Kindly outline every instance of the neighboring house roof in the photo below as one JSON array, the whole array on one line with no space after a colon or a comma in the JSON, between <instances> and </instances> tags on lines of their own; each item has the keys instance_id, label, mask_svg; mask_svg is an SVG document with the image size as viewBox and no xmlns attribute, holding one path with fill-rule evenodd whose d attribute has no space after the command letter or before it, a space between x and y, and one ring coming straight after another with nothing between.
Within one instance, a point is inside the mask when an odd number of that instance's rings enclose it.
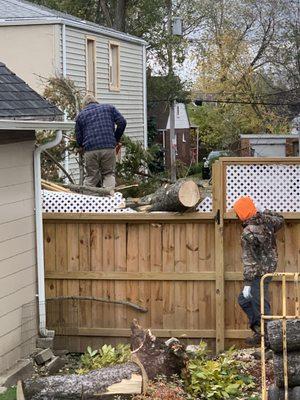
<instances>
[{"instance_id":1,"label":"neighboring house roof","mask_svg":"<svg viewBox=\"0 0 300 400\"><path fill-rule=\"evenodd\" d=\"M34 4L24 0L0 0L0 25L14 25L25 24L27 25L39 23L43 24L56 23L60 23L72 26L92 32L103 34L130 42L134 42L146 45L148 43L140 38L112 29L87 21L81 19L74 16L45 7L40 5Z\"/></svg>"},{"instance_id":2,"label":"neighboring house roof","mask_svg":"<svg viewBox=\"0 0 300 400\"><path fill-rule=\"evenodd\" d=\"M0 62L0 119L22 119L57 120L62 118L63 112L42 97L32 89L20 78L7 68L6 65Z\"/></svg>"},{"instance_id":3,"label":"neighboring house roof","mask_svg":"<svg viewBox=\"0 0 300 400\"><path fill-rule=\"evenodd\" d=\"M170 110L168 102L158 102L153 104L153 105L149 107L148 112L149 117L154 119L158 130L162 130L169 129L169 110ZM187 129L191 128L191 125L189 119L185 103L175 103L175 129ZM177 106L179 110L179 115L177 112Z\"/></svg>"}]
</instances>

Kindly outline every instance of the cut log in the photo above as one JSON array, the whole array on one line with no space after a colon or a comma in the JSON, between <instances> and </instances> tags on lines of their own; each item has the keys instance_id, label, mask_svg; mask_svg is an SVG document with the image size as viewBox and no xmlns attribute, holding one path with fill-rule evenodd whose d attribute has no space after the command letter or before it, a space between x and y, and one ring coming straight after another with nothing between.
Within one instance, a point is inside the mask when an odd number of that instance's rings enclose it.
<instances>
[{"instance_id":1,"label":"cut log","mask_svg":"<svg viewBox=\"0 0 300 400\"><path fill-rule=\"evenodd\" d=\"M128 363L100 369L84 375L59 375L25 380L23 386L24 394L26 399L39 400L52 400L63 399L67 400L98 399L114 398L117 394L140 394L142 391L142 376L141 371L137 364L131 362Z\"/></svg>"},{"instance_id":2,"label":"cut log","mask_svg":"<svg viewBox=\"0 0 300 400\"><path fill-rule=\"evenodd\" d=\"M288 381L289 387L300 386L300 353L293 352L288 354ZM276 385L281 388L284 386L284 377L283 356L279 354L274 353L274 373Z\"/></svg>"},{"instance_id":3,"label":"cut log","mask_svg":"<svg viewBox=\"0 0 300 400\"><path fill-rule=\"evenodd\" d=\"M191 180L187 181L178 181L171 185L166 185L153 194L152 198L150 198L150 203L152 204L151 211L166 211L181 212L185 211L190 208L194 207L200 202L201 198L199 189L197 184L194 181Z\"/></svg>"},{"instance_id":4,"label":"cut log","mask_svg":"<svg viewBox=\"0 0 300 400\"><path fill-rule=\"evenodd\" d=\"M285 400L285 393L283 388L278 388L277 386L273 385L271 385L268 391L268 400ZM289 395L288 399L291 400L300 400L300 398L295 398L294 396L293 389L289 389Z\"/></svg>"},{"instance_id":5,"label":"cut log","mask_svg":"<svg viewBox=\"0 0 300 400\"><path fill-rule=\"evenodd\" d=\"M271 349L275 352L282 352L283 348L282 320L276 320L274 321L270 321L267 326L269 340ZM300 319L296 319L292 320L287 320L287 347L288 351L300 351Z\"/></svg>"},{"instance_id":6,"label":"cut log","mask_svg":"<svg viewBox=\"0 0 300 400\"><path fill-rule=\"evenodd\" d=\"M137 356L144 368L149 379L152 380L161 375L168 377L170 377L175 374L181 375L180 374L185 365L187 360L187 356L184 345L177 340L171 341L167 344L162 340L157 338L151 333L150 329L143 329L136 320L133 320L131 327L132 332L131 339L131 346L133 354Z\"/></svg>"}]
</instances>

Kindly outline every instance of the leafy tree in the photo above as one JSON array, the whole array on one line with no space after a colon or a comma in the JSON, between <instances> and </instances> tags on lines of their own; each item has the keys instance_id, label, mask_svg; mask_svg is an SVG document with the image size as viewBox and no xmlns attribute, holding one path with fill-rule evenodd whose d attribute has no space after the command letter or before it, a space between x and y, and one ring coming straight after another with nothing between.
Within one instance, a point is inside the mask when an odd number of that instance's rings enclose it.
<instances>
[{"instance_id":1,"label":"leafy tree","mask_svg":"<svg viewBox=\"0 0 300 400\"><path fill-rule=\"evenodd\" d=\"M82 94L71 79L57 76L53 76L46 80L46 83L44 91L44 97L63 111L69 119L74 119L81 108L82 98ZM62 167L63 162L67 151L74 151L76 145L75 132L68 132L68 134L64 134L63 140L58 146L43 153L41 162L42 170L42 177L47 180L54 181L61 181L58 164ZM38 142L41 143L46 142L53 138L55 133L51 132L43 135L38 135ZM81 157L79 157L80 181L83 182L83 161ZM68 176L69 179L72 183L72 178ZM63 175L67 176L66 170ZM56 160L56 163L52 160Z\"/></svg>"},{"instance_id":2,"label":"leafy tree","mask_svg":"<svg viewBox=\"0 0 300 400\"><path fill-rule=\"evenodd\" d=\"M192 108L191 115L195 123L199 123L202 140L212 147L226 148L237 139L240 133L258 133L262 132L283 133L287 131L288 127L287 118L288 110L283 110L283 106L273 107L264 104L272 101L270 94L274 92L274 78L268 74L271 65L270 58L270 49L279 41L278 22L282 14L282 0L268 0L261 2L254 0L218 0L214 2L207 1L207 17L198 41L195 45L195 55L198 65L199 75L194 88L195 95L217 103L196 109ZM279 103L278 98L274 101Z\"/></svg>"}]
</instances>

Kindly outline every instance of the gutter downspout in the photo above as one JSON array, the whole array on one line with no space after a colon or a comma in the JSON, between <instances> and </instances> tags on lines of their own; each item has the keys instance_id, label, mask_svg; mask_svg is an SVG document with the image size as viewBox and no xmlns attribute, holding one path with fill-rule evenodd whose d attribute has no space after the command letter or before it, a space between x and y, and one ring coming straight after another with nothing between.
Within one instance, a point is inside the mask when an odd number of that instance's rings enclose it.
<instances>
[{"instance_id":1,"label":"gutter downspout","mask_svg":"<svg viewBox=\"0 0 300 400\"><path fill-rule=\"evenodd\" d=\"M34 152L34 174L35 196L35 211L36 233L37 259L38 283L38 295L37 293L39 308L39 332L42 337L54 337L54 331L50 331L46 329L46 310L45 287L44 257L43 240L43 231L42 208L41 174L41 153L46 150L56 146L62 141L62 130L57 130L55 139L36 148Z\"/></svg>"},{"instance_id":2,"label":"gutter downspout","mask_svg":"<svg viewBox=\"0 0 300 400\"><path fill-rule=\"evenodd\" d=\"M147 117L147 68L146 49L146 45L143 45L143 91L144 119L144 145L145 149L148 148L148 139L147 135L148 133L148 129L147 122L148 124Z\"/></svg>"},{"instance_id":3,"label":"gutter downspout","mask_svg":"<svg viewBox=\"0 0 300 400\"><path fill-rule=\"evenodd\" d=\"M66 25L64 22L62 25L62 72L63 78L67 78L67 62L66 43ZM63 163L64 163L64 167L69 174L69 151L65 149L65 155ZM65 110L64 115L64 121L67 121L67 115ZM66 137L66 144L67 146L69 141Z\"/></svg>"}]
</instances>

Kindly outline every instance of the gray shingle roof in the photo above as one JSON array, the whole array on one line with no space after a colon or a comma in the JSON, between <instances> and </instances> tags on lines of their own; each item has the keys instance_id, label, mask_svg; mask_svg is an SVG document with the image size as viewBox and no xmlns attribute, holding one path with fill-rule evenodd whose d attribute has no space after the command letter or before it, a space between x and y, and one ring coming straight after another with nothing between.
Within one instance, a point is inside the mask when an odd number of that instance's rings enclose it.
<instances>
[{"instance_id":1,"label":"gray shingle roof","mask_svg":"<svg viewBox=\"0 0 300 400\"><path fill-rule=\"evenodd\" d=\"M63 113L55 106L50 103L28 86L25 82L6 67L6 65L0 62L0 119L16 119L61 120Z\"/></svg>"},{"instance_id":2,"label":"gray shingle roof","mask_svg":"<svg viewBox=\"0 0 300 400\"><path fill-rule=\"evenodd\" d=\"M68 14L64 13L48 8L44 6L38 5L25 0L0 0L0 19L7 19L40 18L65 18L74 20L81 21L80 19Z\"/></svg>"},{"instance_id":3,"label":"gray shingle roof","mask_svg":"<svg viewBox=\"0 0 300 400\"><path fill-rule=\"evenodd\" d=\"M66 23L76 23L82 27L80 28L94 31L98 31L100 30L109 35L114 36L118 36L125 40L139 42L145 44L147 43L142 39L113 29L107 28L92 22L86 21L69 14L61 12L39 5L30 2L25 0L0 0L0 24L5 21L6 23L12 21L37 20L41 21L49 19L57 19L62 20Z\"/></svg>"}]
</instances>

